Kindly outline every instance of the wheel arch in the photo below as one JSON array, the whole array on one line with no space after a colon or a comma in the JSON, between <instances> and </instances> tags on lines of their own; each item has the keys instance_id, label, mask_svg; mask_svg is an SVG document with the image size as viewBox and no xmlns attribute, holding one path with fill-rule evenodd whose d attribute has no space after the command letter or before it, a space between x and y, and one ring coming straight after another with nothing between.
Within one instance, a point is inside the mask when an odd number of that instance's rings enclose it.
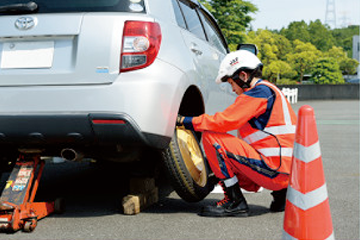
<instances>
[{"instance_id":1,"label":"wheel arch","mask_svg":"<svg viewBox=\"0 0 360 240\"><path fill-rule=\"evenodd\" d=\"M203 96L201 92L196 86L192 85L185 92L181 102L179 110L179 114L185 116L198 116L204 113L205 111L205 106Z\"/></svg>"},{"instance_id":2,"label":"wheel arch","mask_svg":"<svg viewBox=\"0 0 360 240\"><path fill-rule=\"evenodd\" d=\"M179 114L183 116L198 116L204 113L205 113L205 108L204 99L202 94L198 87L191 85L185 92L181 102L179 110ZM201 138L201 133L197 132L196 133L198 140L202 139Z\"/></svg>"}]
</instances>

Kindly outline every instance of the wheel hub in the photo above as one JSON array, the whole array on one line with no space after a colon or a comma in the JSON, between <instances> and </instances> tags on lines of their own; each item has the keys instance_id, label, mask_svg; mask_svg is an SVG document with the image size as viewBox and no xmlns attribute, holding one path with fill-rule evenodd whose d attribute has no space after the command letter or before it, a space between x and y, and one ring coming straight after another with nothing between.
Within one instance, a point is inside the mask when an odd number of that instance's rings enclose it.
<instances>
[{"instance_id":1,"label":"wheel hub","mask_svg":"<svg viewBox=\"0 0 360 240\"><path fill-rule=\"evenodd\" d=\"M177 139L181 154L184 160L185 164L191 175L191 176L196 183L201 186L205 186L207 177L206 172L203 155L196 139L192 132L192 131L181 128L177 128Z\"/></svg>"}]
</instances>

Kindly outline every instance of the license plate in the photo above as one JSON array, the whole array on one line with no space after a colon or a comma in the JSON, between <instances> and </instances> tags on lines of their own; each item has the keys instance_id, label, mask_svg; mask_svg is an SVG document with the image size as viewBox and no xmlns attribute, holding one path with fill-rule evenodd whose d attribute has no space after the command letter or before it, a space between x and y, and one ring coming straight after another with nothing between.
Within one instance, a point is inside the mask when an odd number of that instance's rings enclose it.
<instances>
[{"instance_id":1,"label":"license plate","mask_svg":"<svg viewBox=\"0 0 360 240\"><path fill-rule=\"evenodd\" d=\"M21 69L44 68L51 68L53 63L54 51L54 41L40 41L38 42L7 42L3 43L3 48L1 58L1 63L0 67L3 69Z\"/></svg>"}]
</instances>

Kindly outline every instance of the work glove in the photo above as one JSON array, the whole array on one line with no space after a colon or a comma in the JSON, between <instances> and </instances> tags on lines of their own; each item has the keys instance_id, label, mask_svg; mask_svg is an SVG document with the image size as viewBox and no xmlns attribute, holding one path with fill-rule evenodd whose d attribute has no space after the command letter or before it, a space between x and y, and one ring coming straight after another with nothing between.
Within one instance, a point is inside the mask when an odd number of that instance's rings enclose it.
<instances>
[{"instance_id":1,"label":"work glove","mask_svg":"<svg viewBox=\"0 0 360 240\"><path fill-rule=\"evenodd\" d=\"M184 119L185 117L179 114L178 115L176 121L176 126L182 126L183 124Z\"/></svg>"}]
</instances>

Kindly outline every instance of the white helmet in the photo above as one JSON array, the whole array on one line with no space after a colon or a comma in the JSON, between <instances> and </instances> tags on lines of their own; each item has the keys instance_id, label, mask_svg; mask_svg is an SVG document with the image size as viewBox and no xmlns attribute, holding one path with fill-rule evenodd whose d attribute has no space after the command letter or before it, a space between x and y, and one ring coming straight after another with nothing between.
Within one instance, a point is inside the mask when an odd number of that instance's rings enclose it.
<instances>
[{"instance_id":1,"label":"white helmet","mask_svg":"<svg viewBox=\"0 0 360 240\"><path fill-rule=\"evenodd\" d=\"M240 69L247 70L251 70L255 69L260 66L262 66L262 64L258 57L249 51L247 50L239 50L230 53L226 55L226 56L221 63L219 68L218 75L216 79L216 83L226 82L229 77L233 76L233 75L236 71Z\"/></svg>"}]
</instances>

